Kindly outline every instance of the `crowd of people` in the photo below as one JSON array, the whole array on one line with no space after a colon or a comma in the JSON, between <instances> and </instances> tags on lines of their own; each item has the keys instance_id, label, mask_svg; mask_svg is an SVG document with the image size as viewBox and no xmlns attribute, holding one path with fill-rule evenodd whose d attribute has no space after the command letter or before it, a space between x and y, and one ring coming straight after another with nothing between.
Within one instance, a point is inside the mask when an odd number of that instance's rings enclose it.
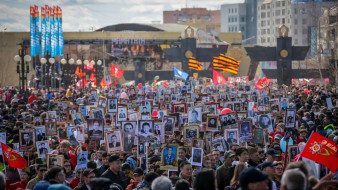
<instances>
[{"instance_id":1,"label":"crowd of people","mask_svg":"<svg viewBox=\"0 0 338 190\"><path fill-rule=\"evenodd\" d=\"M14 160L3 159L6 155L0 157L4 166L0 175L0 189L13 190L19 189L42 190L65 189L88 190L147 190L191 190L258 190L269 189L273 190L338 189L338 172L331 172L324 166L301 156L302 152L313 132L333 141L337 147L338 141L338 100L337 91L334 87L308 84L280 86L271 81L259 90L255 87L255 81L227 83L223 85L215 85L211 79L195 79L187 81L167 81L163 83L128 86L117 85L109 88L77 89L71 86L67 89L29 89L22 91L14 87L5 87L0 90L0 141L21 155L27 161L27 167L20 169L9 166L9 162Z\"/></svg>"}]
</instances>

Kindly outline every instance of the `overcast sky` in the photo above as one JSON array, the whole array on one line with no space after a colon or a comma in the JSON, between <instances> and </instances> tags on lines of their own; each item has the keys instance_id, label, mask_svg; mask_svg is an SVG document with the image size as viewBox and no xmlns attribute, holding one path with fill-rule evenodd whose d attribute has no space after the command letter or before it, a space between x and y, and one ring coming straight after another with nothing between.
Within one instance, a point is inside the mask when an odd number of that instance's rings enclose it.
<instances>
[{"instance_id":1,"label":"overcast sky","mask_svg":"<svg viewBox=\"0 0 338 190\"><path fill-rule=\"evenodd\" d=\"M0 0L0 31L3 31L6 27L6 31L29 31L29 6L35 4L40 7L46 4L50 6L59 5L63 11L63 31L88 31L92 28L98 29L105 26L123 23L150 23L153 21L158 21L163 22L163 10L176 10L186 7L186 0L103 0ZM234 3L240 3L245 1L243 0L187 0L187 4L188 8L197 7L203 7L212 10L219 10L221 4Z\"/></svg>"}]
</instances>

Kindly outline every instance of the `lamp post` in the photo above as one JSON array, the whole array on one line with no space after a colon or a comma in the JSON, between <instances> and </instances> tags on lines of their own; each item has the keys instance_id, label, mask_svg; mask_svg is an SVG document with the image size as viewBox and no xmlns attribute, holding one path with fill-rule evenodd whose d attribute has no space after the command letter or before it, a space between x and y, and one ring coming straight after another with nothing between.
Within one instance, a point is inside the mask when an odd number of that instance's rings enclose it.
<instances>
[{"instance_id":1,"label":"lamp post","mask_svg":"<svg viewBox=\"0 0 338 190\"><path fill-rule=\"evenodd\" d=\"M50 66L51 80L51 88L54 89L55 87L55 81L56 83L55 78L55 66L54 62L55 64L55 59L51 57L51 58L48 59L49 63L51 64Z\"/></svg>"},{"instance_id":2,"label":"lamp post","mask_svg":"<svg viewBox=\"0 0 338 190\"><path fill-rule=\"evenodd\" d=\"M46 71L46 67L47 59L43 57L43 58L40 59L41 65L42 63L42 69L41 67L42 73L41 71L42 85L43 87L47 87L46 76L45 78Z\"/></svg>"},{"instance_id":3,"label":"lamp post","mask_svg":"<svg viewBox=\"0 0 338 190\"><path fill-rule=\"evenodd\" d=\"M18 62L17 63L17 72L19 75L19 85L21 90L24 91L25 87L27 87L27 75L29 72L29 64L28 64L31 60L31 56L29 55L24 55L26 54L24 46L21 43L21 48L18 53L19 53L18 55L14 56L14 61ZM20 68L21 65L21 70Z\"/></svg>"}]
</instances>

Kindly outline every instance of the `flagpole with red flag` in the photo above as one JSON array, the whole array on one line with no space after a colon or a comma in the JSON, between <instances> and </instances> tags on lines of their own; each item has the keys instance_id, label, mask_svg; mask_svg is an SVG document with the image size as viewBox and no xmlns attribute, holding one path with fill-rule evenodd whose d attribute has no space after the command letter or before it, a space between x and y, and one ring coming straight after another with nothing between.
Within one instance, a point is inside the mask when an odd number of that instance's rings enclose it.
<instances>
[{"instance_id":1,"label":"flagpole with red flag","mask_svg":"<svg viewBox=\"0 0 338 190\"><path fill-rule=\"evenodd\" d=\"M4 162L7 161L9 166L15 168L22 169L27 167L27 163L26 159L23 158L20 154L16 152L11 148L7 145L1 142L3 158L4 158Z\"/></svg>"}]
</instances>

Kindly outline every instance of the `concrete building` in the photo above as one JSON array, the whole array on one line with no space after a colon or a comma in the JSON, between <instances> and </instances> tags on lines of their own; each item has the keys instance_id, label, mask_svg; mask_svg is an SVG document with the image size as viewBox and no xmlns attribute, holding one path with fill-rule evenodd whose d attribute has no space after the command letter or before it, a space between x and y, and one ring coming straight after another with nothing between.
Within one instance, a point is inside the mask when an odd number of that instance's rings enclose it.
<instances>
[{"instance_id":1,"label":"concrete building","mask_svg":"<svg viewBox=\"0 0 338 190\"><path fill-rule=\"evenodd\" d=\"M257 40L257 3L261 0L245 0L245 3L233 4L225 4L221 5L221 32L242 32L243 44L256 44Z\"/></svg>"},{"instance_id":2,"label":"concrete building","mask_svg":"<svg viewBox=\"0 0 338 190\"><path fill-rule=\"evenodd\" d=\"M289 0L266 0L258 4L257 11L257 37L258 35L257 43L258 45L267 46L276 46L276 38L278 35L278 27L282 24L284 19L285 25L290 28L289 34L292 38L292 44L296 46L311 46L311 38L315 35L311 33L315 32L312 28L317 26L317 19L320 15L320 8L321 3L293 2Z\"/></svg>"},{"instance_id":3,"label":"concrete building","mask_svg":"<svg viewBox=\"0 0 338 190\"><path fill-rule=\"evenodd\" d=\"M208 10L205 8L182 8L181 10L169 11L163 11L163 24L174 23L186 25L190 25L190 26L205 30L206 32L216 34L221 31L220 30L220 10Z\"/></svg>"}]
</instances>

